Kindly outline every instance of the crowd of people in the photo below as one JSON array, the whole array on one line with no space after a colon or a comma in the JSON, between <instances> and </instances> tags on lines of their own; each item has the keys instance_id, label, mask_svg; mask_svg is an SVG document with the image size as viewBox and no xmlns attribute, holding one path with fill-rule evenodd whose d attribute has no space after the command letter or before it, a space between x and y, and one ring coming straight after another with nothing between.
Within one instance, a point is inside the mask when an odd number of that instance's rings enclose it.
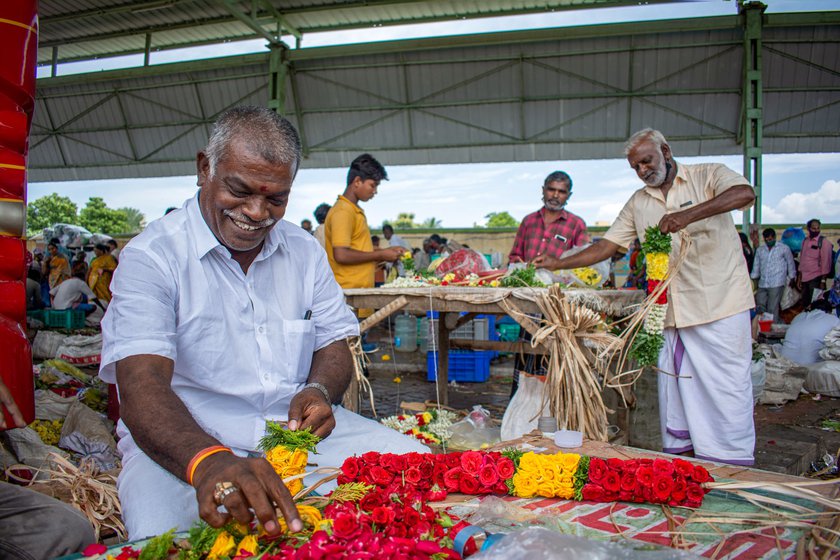
<instances>
[{"instance_id":1,"label":"crowd of people","mask_svg":"<svg viewBox=\"0 0 840 560\"><path fill-rule=\"evenodd\" d=\"M47 308L58 310L74 309L83 310L88 316L98 309L104 312L112 296L110 287L114 272L117 268L119 251L117 242L113 239L91 245L86 245L74 250L63 245L58 237L49 239L45 252L36 248L32 255L27 272L26 295L27 311Z\"/></svg>"}]
</instances>

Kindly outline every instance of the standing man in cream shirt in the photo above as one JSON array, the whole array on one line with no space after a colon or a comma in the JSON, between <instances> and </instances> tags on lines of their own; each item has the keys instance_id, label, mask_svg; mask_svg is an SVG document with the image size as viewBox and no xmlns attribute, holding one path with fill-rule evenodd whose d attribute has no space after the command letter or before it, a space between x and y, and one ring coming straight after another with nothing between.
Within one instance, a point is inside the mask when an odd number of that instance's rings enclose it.
<instances>
[{"instance_id":1,"label":"standing man in cream shirt","mask_svg":"<svg viewBox=\"0 0 840 560\"><path fill-rule=\"evenodd\" d=\"M695 457L741 465L753 465L755 439L750 370L752 354L749 311L754 305L752 290L739 239L730 211L749 208L755 200L754 191L745 178L720 164L682 164L676 161L664 136L657 130L645 129L632 135L625 145L625 156L645 186L634 193L602 240L575 256L557 259L543 254L532 261L538 267L570 269L590 265L610 257L620 248L628 246L636 238L644 239L645 228L656 225L665 233L687 232L692 241L687 257L669 287L669 303L665 323L665 343L659 358L659 396L663 451L674 454L693 453ZM672 255L680 250L680 236L672 235Z\"/></svg>"}]
</instances>

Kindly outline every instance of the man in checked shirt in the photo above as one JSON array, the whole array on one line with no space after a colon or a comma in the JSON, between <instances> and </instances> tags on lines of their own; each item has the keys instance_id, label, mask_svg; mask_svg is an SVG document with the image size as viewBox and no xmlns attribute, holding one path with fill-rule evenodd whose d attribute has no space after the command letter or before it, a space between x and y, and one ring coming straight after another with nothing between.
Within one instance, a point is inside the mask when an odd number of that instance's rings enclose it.
<instances>
[{"instance_id":1,"label":"man in checked shirt","mask_svg":"<svg viewBox=\"0 0 840 560\"><path fill-rule=\"evenodd\" d=\"M546 254L559 259L567 249L587 243L589 239L583 219L564 208L571 194L572 186L572 178L563 171L554 171L547 176L542 187L543 208L526 216L520 224L509 258L509 263L528 262L541 255ZM512 397L518 388L520 372L529 375L545 375L545 371L533 354L524 355L517 354L515 359L511 392ZM524 340L530 340L530 336L526 331Z\"/></svg>"},{"instance_id":2,"label":"man in checked shirt","mask_svg":"<svg viewBox=\"0 0 840 560\"><path fill-rule=\"evenodd\" d=\"M572 191L572 180L568 174L562 171L554 171L546 177L542 188L543 208L526 216L520 224L513 246L509 254L509 263L529 262L538 256L545 254L559 259L567 249L587 243L589 239L583 219L564 209Z\"/></svg>"}]
</instances>

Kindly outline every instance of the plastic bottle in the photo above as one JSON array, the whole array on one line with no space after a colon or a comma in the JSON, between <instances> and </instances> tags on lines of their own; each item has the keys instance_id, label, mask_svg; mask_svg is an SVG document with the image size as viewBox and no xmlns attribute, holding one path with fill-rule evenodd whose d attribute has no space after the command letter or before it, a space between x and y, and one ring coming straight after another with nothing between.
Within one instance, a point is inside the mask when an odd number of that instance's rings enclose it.
<instances>
[{"instance_id":1,"label":"plastic bottle","mask_svg":"<svg viewBox=\"0 0 840 560\"><path fill-rule=\"evenodd\" d=\"M417 326L415 317L406 313L397 317L395 323L395 341L399 338L399 345L395 345L395 350L401 352L414 352L417 348Z\"/></svg>"},{"instance_id":2,"label":"plastic bottle","mask_svg":"<svg viewBox=\"0 0 840 560\"><path fill-rule=\"evenodd\" d=\"M423 317L418 320L417 339L418 347L422 353L428 353L428 347L429 323L428 317Z\"/></svg>"}]
</instances>

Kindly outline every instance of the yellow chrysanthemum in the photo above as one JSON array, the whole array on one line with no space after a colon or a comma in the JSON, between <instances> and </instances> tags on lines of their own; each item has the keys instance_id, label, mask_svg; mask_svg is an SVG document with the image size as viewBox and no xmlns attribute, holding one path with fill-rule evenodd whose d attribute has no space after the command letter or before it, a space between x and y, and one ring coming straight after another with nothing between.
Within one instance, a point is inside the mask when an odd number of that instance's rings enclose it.
<instances>
[{"instance_id":1,"label":"yellow chrysanthemum","mask_svg":"<svg viewBox=\"0 0 840 560\"><path fill-rule=\"evenodd\" d=\"M669 255L665 253L654 253L646 255L647 278L653 280L663 280L666 276L668 269L669 259Z\"/></svg>"},{"instance_id":2,"label":"yellow chrysanthemum","mask_svg":"<svg viewBox=\"0 0 840 560\"><path fill-rule=\"evenodd\" d=\"M313 530L317 531L322 530L328 531L332 528L333 520L331 519L321 519Z\"/></svg>"},{"instance_id":3,"label":"yellow chrysanthemum","mask_svg":"<svg viewBox=\"0 0 840 560\"><path fill-rule=\"evenodd\" d=\"M232 535L225 531L222 531L217 537L212 546L207 557L208 560L216 560L223 557L230 557L235 551L235 547L236 543Z\"/></svg>"},{"instance_id":4,"label":"yellow chrysanthemum","mask_svg":"<svg viewBox=\"0 0 840 560\"><path fill-rule=\"evenodd\" d=\"M257 539L254 535L247 535L237 544L235 549L235 553L238 554L243 550L253 555L256 555L259 547Z\"/></svg>"},{"instance_id":5,"label":"yellow chrysanthemum","mask_svg":"<svg viewBox=\"0 0 840 560\"><path fill-rule=\"evenodd\" d=\"M427 424L432 421L432 417L431 413L427 412L423 412L422 415L422 417L425 423Z\"/></svg>"},{"instance_id":6,"label":"yellow chrysanthemum","mask_svg":"<svg viewBox=\"0 0 840 560\"><path fill-rule=\"evenodd\" d=\"M306 527L316 527L322 520L322 514L317 508L308 505L298 504L297 509L301 519Z\"/></svg>"}]
</instances>

